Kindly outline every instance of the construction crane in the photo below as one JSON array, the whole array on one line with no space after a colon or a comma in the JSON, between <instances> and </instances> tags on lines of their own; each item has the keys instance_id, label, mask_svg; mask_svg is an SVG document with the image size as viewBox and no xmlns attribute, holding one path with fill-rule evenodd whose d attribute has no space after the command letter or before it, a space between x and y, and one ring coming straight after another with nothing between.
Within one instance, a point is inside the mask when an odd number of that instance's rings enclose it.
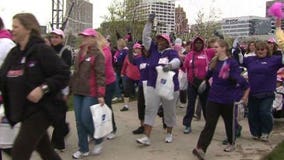
<instances>
[{"instance_id":1,"label":"construction crane","mask_svg":"<svg viewBox=\"0 0 284 160\"><path fill-rule=\"evenodd\" d=\"M59 28L64 31L65 28L68 21L68 17L71 15L73 7L74 7L75 1L73 0L70 7L68 12L66 16L64 18L64 7L65 1L63 0L52 0L52 19L51 26L52 30L56 28Z\"/></svg>"}]
</instances>

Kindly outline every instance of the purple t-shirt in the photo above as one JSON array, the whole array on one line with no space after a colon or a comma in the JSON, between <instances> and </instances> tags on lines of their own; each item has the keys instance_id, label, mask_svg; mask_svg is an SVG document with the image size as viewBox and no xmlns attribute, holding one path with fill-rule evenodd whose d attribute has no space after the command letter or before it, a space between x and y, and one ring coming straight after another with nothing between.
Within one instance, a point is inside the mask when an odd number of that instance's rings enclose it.
<instances>
[{"instance_id":1,"label":"purple t-shirt","mask_svg":"<svg viewBox=\"0 0 284 160\"><path fill-rule=\"evenodd\" d=\"M134 65L136 65L138 67L140 74L140 76L139 85L142 86L142 81L144 81L148 79L148 76L149 58L143 57L145 56L141 56L133 59L135 60L133 61Z\"/></svg>"},{"instance_id":2,"label":"purple t-shirt","mask_svg":"<svg viewBox=\"0 0 284 160\"><path fill-rule=\"evenodd\" d=\"M149 60L148 77L147 86L151 86L155 88L156 84L157 74L156 67L159 66L163 66L168 63L175 58L177 58L179 59L178 53L174 50L172 49L168 49L161 53L158 52L157 46L153 41L149 50L150 55ZM174 85L174 89L175 91L179 90L178 73L178 69L173 71L175 72L175 74L173 78Z\"/></svg>"},{"instance_id":3,"label":"purple t-shirt","mask_svg":"<svg viewBox=\"0 0 284 160\"><path fill-rule=\"evenodd\" d=\"M208 100L214 102L224 104L228 104L233 103L238 99L239 95L240 89L244 90L248 88L249 87L248 83L245 79L245 78L241 76L241 70L238 65L237 61L231 58L227 58L229 59L222 61L218 61L215 69L213 70L209 70L208 75L208 76L213 78L212 86L211 86L208 97Z\"/></svg>"},{"instance_id":4,"label":"purple t-shirt","mask_svg":"<svg viewBox=\"0 0 284 160\"><path fill-rule=\"evenodd\" d=\"M277 70L282 67L283 67L282 60L282 56L274 56L262 58L258 58L257 56L251 56L253 57L248 57L244 58L244 67L246 67L248 72L248 77L250 88L250 95L255 95L265 93L272 93L274 92L276 88L276 84Z\"/></svg>"}]
</instances>

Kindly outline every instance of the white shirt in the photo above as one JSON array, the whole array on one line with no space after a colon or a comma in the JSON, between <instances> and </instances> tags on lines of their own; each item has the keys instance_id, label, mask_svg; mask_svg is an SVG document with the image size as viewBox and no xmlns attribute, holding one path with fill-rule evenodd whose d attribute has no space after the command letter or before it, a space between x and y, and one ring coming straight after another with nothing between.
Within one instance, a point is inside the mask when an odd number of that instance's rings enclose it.
<instances>
[{"instance_id":1,"label":"white shirt","mask_svg":"<svg viewBox=\"0 0 284 160\"><path fill-rule=\"evenodd\" d=\"M0 38L0 66L1 66L10 50L15 46L15 44L11 39L7 38Z\"/></svg>"}]
</instances>

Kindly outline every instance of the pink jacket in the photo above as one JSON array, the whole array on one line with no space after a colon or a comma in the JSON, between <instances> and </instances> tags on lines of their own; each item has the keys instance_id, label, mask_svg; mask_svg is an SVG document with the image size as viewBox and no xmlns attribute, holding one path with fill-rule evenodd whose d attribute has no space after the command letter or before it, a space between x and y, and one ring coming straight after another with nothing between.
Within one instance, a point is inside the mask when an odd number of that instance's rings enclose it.
<instances>
[{"instance_id":1,"label":"pink jacket","mask_svg":"<svg viewBox=\"0 0 284 160\"><path fill-rule=\"evenodd\" d=\"M140 74L139 70L137 66L132 64L129 60L128 55L127 56L124 61L121 72L122 75L126 76L131 79L134 80L139 80L140 78Z\"/></svg>"},{"instance_id":2,"label":"pink jacket","mask_svg":"<svg viewBox=\"0 0 284 160\"><path fill-rule=\"evenodd\" d=\"M107 85L115 82L116 78L114 70L112 64L112 55L109 47L107 46L106 45L103 49L104 54L105 58L105 74L106 80L105 78L106 84Z\"/></svg>"},{"instance_id":3,"label":"pink jacket","mask_svg":"<svg viewBox=\"0 0 284 160\"><path fill-rule=\"evenodd\" d=\"M209 63L211 60L215 55L215 50L211 48L212 49L204 49L200 52L199 53L192 50L186 55L184 63L184 67L188 77L187 77L189 82L193 82L193 73L195 77L199 79L204 79L206 75L208 68ZM192 59L194 56L194 67L192 64Z\"/></svg>"}]
</instances>

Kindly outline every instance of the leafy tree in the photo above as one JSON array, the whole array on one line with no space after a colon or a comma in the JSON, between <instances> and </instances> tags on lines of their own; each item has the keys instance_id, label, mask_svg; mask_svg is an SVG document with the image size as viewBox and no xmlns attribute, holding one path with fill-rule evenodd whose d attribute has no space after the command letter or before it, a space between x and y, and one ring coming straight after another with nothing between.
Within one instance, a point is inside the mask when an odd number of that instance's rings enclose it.
<instances>
[{"instance_id":1,"label":"leafy tree","mask_svg":"<svg viewBox=\"0 0 284 160\"><path fill-rule=\"evenodd\" d=\"M207 18L206 19L205 14L201 9L197 14L196 24L191 26L190 38L198 35L201 36L206 39L216 36L217 31L220 29L220 23L217 22L218 15L216 12L216 10L211 8L209 13L209 17Z\"/></svg>"},{"instance_id":2,"label":"leafy tree","mask_svg":"<svg viewBox=\"0 0 284 160\"><path fill-rule=\"evenodd\" d=\"M135 15L135 6L136 8L139 1L135 0L113 0L111 5L108 7L108 11L109 11L108 15L104 16L104 22L99 26L101 27L97 29L104 35L110 35L111 39L110 37L112 43L115 44L116 40L116 32L120 33L122 37L123 36L125 35L129 32L131 32L134 39L135 40L140 40L142 35L143 28L145 23L145 21L136 21L134 16L138 15ZM134 13L134 14L128 14L130 13Z\"/></svg>"}]
</instances>

